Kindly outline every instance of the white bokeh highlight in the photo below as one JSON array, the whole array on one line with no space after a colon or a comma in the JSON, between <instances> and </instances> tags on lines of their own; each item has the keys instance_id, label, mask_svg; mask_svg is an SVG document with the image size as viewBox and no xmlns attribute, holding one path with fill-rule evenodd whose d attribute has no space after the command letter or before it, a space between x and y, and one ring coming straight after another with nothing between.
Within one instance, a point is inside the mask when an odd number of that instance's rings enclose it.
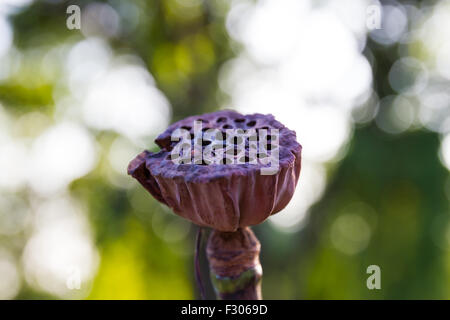
<instances>
[{"instance_id":1,"label":"white bokeh highlight","mask_svg":"<svg viewBox=\"0 0 450 320\"><path fill-rule=\"evenodd\" d=\"M77 298L84 297L89 291L88 282L92 279L98 264L98 254L90 234L89 225L82 207L67 195L37 203L35 210L35 218L34 230L25 247L23 254L23 264L27 282L36 289L45 291L64 298ZM67 285L74 269L78 272L80 283L79 289L75 290Z\"/></svg>"},{"instance_id":2,"label":"white bokeh highlight","mask_svg":"<svg viewBox=\"0 0 450 320\"><path fill-rule=\"evenodd\" d=\"M89 132L82 126L72 123L61 123L48 129L35 140L32 146L29 157L27 161L28 174L27 175L30 186L35 192L41 195L51 195L64 190L72 181L85 175L93 169L96 163L96 150L95 141Z\"/></svg>"},{"instance_id":3,"label":"white bokeh highlight","mask_svg":"<svg viewBox=\"0 0 450 320\"><path fill-rule=\"evenodd\" d=\"M297 230L312 204L319 200L324 191L326 183L326 175L325 164L341 157L347 143L352 136L353 126L351 111L371 95L372 71L367 60L361 53L366 38L365 17L365 9L370 1L348 2L350 6L344 11L337 5L331 2L318 7L311 1L284 1L266 0L255 3L247 1L234 1L227 19L227 30L232 37L243 44L244 50L234 59L225 64L221 71L219 82L220 87L231 96L231 106L244 113L271 113L289 128L296 131L298 140L303 146L303 163L299 185L292 200L283 212L271 217L271 221L278 227L286 231Z\"/></svg>"}]
</instances>

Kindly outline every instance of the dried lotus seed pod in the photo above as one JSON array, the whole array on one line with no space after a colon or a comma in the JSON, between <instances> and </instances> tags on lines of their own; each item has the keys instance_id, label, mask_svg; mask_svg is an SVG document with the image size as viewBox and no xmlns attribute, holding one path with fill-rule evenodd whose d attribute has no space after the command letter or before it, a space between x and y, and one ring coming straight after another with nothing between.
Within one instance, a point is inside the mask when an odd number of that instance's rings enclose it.
<instances>
[{"instance_id":1,"label":"dried lotus seed pod","mask_svg":"<svg viewBox=\"0 0 450 320\"><path fill-rule=\"evenodd\" d=\"M288 129L271 115L254 114L245 115L232 111L225 110L197 116L192 116L174 123L156 138L156 142L162 149L156 153L145 151L132 160L128 168L128 173L138 180L157 200L168 206L178 215L198 225L212 228L221 231L232 232L248 226L259 224L272 215L283 209L291 199L298 181L301 167L301 146L296 140L295 132ZM194 158L187 159L184 163L175 161L184 153L174 154L181 143L191 151L184 154L194 156L196 142L200 154L216 145L215 153L224 155L220 162L216 163L202 159L196 162ZM240 152L234 152L233 141L226 140L227 132L238 132L234 143L242 145ZM174 141L173 135L178 130L184 132L186 139ZM206 134L215 131L223 134L222 141ZM253 133L256 140L247 139L246 134ZM196 122L201 124L201 129L194 132Z\"/></svg>"}]
</instances>

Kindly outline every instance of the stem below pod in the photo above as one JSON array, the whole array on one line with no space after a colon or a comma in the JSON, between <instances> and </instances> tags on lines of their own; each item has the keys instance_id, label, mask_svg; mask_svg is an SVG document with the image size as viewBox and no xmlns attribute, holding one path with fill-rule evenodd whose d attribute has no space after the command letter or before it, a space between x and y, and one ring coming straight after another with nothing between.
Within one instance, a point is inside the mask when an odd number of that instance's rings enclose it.
<instances>
[{"instance_id":1,"label":"stem below pod","mask_svg":"<svg viewBox=\"0 0 450 320\"><path fill-rule=\"evenodd\" d=\"M207 245L207 255L209 263L211 279L216 293L219 299L230 300L262 300L261 290L262 268L259 259L260 243L250 228L246 227L235 232L221 232L214 229L210 234Z\"/></svg>"}]
</instances>

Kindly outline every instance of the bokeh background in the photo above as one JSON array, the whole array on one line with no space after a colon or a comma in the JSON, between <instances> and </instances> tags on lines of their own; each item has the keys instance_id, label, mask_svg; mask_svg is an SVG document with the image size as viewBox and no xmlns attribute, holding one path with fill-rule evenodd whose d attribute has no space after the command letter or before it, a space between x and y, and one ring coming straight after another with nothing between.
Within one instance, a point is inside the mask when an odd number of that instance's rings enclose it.
<instances>
[{"instance_id":1,"label":"bokeh background","mask_svg":"<svg viewBox=\"0 0 450 320\"><path fill-rule=\"evenodd\" d=\"M267 299L450 299L450 89L450 1L288 0L198 0L64 1L0 0L0 299L198 299L193 273L193 252L196 227L178 217L150 197L126 172L127 163L143 149L156 149L153 140L170 122L189 116L228 107L246 113L271 113L296 132L304 151L300 183L288 208L254 229L262 243L263 293ZM381 267L381 290L366 289L367 268L372 263ZM68 30L66 8L73 3L81 7L81 30ZM203 278L208 282L207 264L202 254ZM208 284L208 297L214 297Z\"/></svg>"}]
</instances>

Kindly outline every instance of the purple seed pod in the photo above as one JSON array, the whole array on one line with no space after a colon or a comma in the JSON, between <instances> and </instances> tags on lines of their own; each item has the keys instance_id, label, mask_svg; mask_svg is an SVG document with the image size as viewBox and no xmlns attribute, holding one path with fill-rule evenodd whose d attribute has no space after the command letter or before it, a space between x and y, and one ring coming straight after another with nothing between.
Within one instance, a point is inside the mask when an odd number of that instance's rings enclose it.
<instances>
[{"instance_id":1,"label":"purple seed pod","mask_svg":"<svg viewBox=\"0 0 450 320\"><path fill-rule=\"evenodd\" d=\"M219 231L233 232L240 228L258 224L284 208L292 197L299 178L301 166L301 146L296 140L296 134L269 115L258 114L244 115L228 109L198 116L192 116L176 122L168 127L155 141L162 150L156 153L145 151L140 154L129 164L128 173L139 181L156 199L170 207L174 212L198 225L210 227ZM205 156L207 151L214 156L214 160Z\"/></svg>"}]
</instances>

